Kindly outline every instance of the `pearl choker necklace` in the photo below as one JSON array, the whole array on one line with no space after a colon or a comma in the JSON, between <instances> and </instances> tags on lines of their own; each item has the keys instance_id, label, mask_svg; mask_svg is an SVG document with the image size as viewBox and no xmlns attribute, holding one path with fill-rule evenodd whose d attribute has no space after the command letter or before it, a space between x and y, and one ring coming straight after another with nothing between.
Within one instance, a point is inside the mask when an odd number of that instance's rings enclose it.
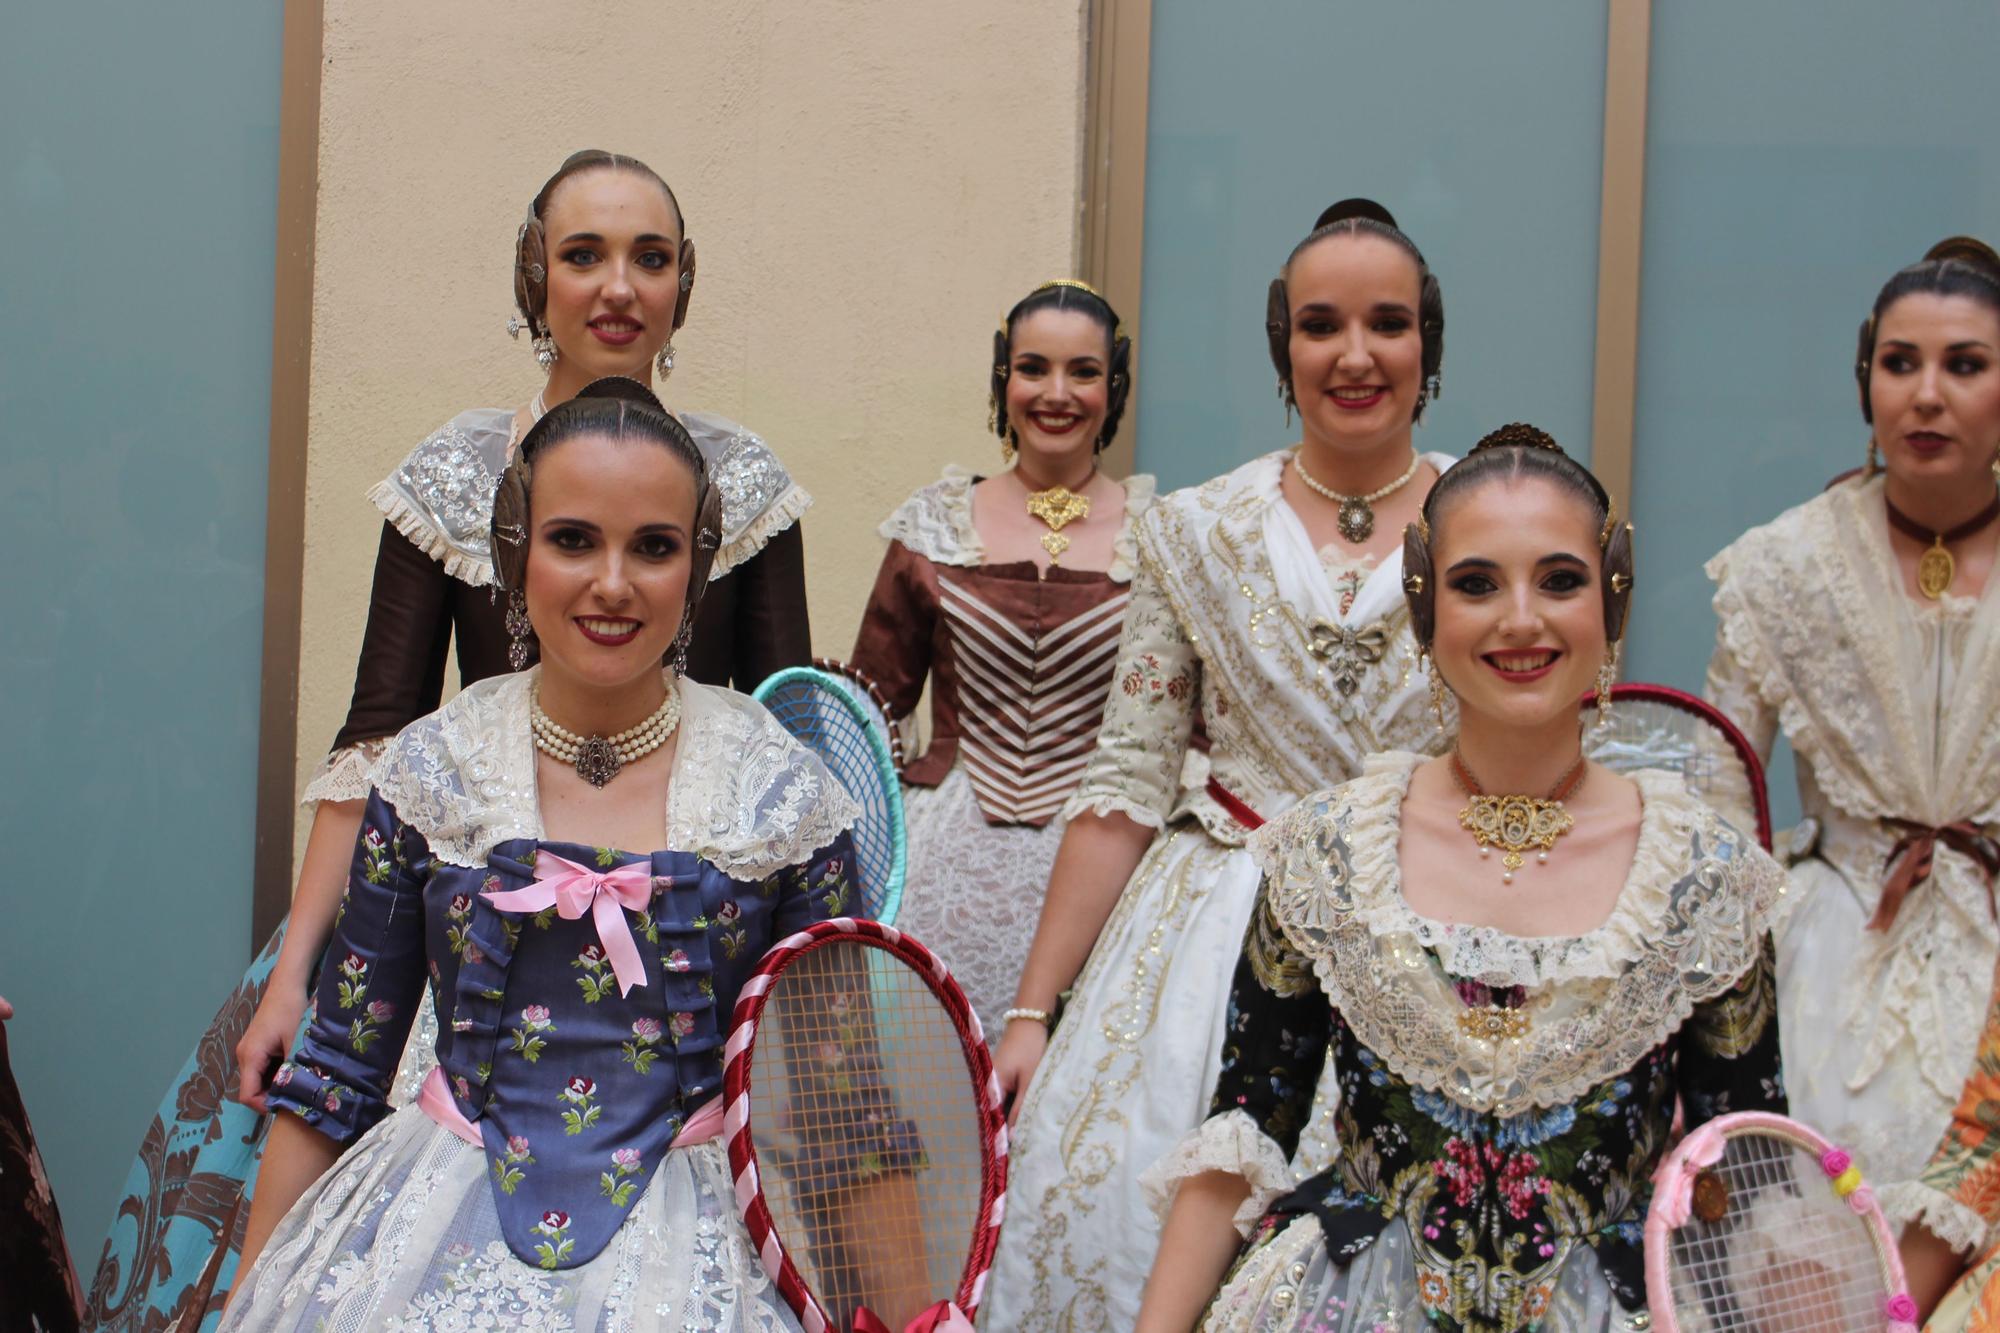
<instances>
[{"instance_id":1,"label":"pearl choker necklace","mask_svg":"<svg viewBox=\"0 0 2000 1333\"><path fill-rule=\"evenodd\" d=\"M1375 522L1373 504L1395 493L1414 478L1421 464L1421 457L1413 450L1408 468L1394 481L1368 494L1351 496L1338 492L1312 476L1305 466L1302 451L1294 450L1292 463L1301 481L1312 491L1339 505L1337 523L1341 536L1350 543L1359 544L1366 541L1372 534Z\"/></svg>"},{"instance_id":2,"label":"pearl choker necklace","mask_svg":"<svg viewBox=\"0 0 2000 1333\"><path fill-rule=\"evenodd\" d=\"M531 727L536 748L558 760L573 765L580 776L595 787L602 788L624 768L660 747L675 733L680 719L681 705L678 689L669 683L665 699L655 713L631 729L610 737L598 735L583 737L553 721L540 706L538 692L531 698Z\"/></svg>"}]
</instances>

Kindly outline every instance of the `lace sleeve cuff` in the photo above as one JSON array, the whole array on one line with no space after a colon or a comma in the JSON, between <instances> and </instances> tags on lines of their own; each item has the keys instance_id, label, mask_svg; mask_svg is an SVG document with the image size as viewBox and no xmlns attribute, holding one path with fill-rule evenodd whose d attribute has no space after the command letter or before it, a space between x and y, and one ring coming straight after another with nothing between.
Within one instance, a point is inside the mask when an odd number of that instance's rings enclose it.
<instances>
[{"instance_id":1,"label":"lace sleeve cuff","mask_svg":"<svg viewBox=\"0 0 2000 1333\"><path fill-rule=\"evenodd\" d=\"M1247 1241L1273 1202L1293 1189L1295 1184L1285 1152L1258 1128L1251 1116L1240 1109L1211 1117L1140 1175L1140 1185L1151 1208L1164 1221L1184 1180L1215 1170L1239 1176L1250 1185L1250 1193L1232 1219L1239 1234Z\"/></svg>"},{"instance_id":2,"label":"lace sleeve cuff","mask_svg":"<svg viewBox=\"0 0 2000 1333\"><path fill-rule=\"evenodd\" d=\"M1921 1225L1962 1255L1976 1254L1985 1248L1989 1231L1988 1222L1977 1210L1919 1180L1895 1183L1878 1191L1878 1201L1894 1232L1911 1221Z\"/></svg>"},{"instance_id":3,"label":"lace sleeve cuff","mask_svg":"<svg viewBox=\"0 0 2000 1333\"><path fill-rule=\"evenodd\" d=\"M299 804L310 807L322 801L364 800L371 790L373 769L387 747L390 737L362 742L333 751L321 764L305 788Z\"/></svg>"},{"instance_id":4,"label":"lace sleeve cuff","mask_svg":"<svg viewBox=\"0 0 2000 1333\"><path fill-rule=\"evenodd\" d=\"M1086 813L1094 815L1122 814L1142 826L1158 831L1165 827L1165 816L1149 803L1121 793L1102 789L1092 790L1087 786L1078 790L1064 805L1059 817L1065 821Z\"/></svg>"}]
</instances>

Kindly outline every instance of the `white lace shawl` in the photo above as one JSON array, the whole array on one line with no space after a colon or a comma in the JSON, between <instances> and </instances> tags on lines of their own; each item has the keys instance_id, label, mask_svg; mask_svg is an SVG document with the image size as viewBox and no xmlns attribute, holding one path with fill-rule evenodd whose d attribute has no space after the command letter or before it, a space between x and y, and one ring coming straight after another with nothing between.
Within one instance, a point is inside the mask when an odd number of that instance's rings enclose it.
<instances>
[{"instance_id":1,"label":"white lace shawl","mask_svg":"<svg viewBox=\"0 0 2000 1333\"><path fill-rule=\"evenodd\" d=\"M692 851L738 880L758 880L804 861L852 825L860 810L812 753L799 745L759 703L733 691L684 679L677 682L683 707L666 814L667 850ZM375 771L375 788L428 842L433 855L456 866L482 867L494 846L511 839L543 837L530 718L531 695L540 666L478 682L397 735Z\"/></svg>"},{"instance_id":2,"label":"white lace shawl","mask_svg":"<svg viewBox=\"0 0 2000 1333\"><path fill-rule=\"evenodd\" d=\"M489 539L493 495L513 447L511 408L480 408L459 414L418 445L389 476L372 488L368 496L403 536L442 565L450 576L477 588L493 581ZM711 413L684 412L676 414L700 449L723 496L723 539L709 576L715 580L755 555L771 538L797 521L811 504L811 496L793 481L766 442L738 423Z\"/></svg>"},{"instance_id":3,"label":"white lace shawl","mask_svg":"<svg viewBox=\"0 0 2000 1333\"><path fill-rule=\"evenodd\" d=\"M1356 780L1308 799L1252 836L1248 845L1266 875L1275 916L1289 939L1312 963L1322 989L1360 1040L1400 1077L1473 1109L1504 1116L1561 1105L1629 1069L1680 1027L1697 1004L1725 993L1757 963L1774 912L1788 885L1783 871L1771 857L1688 794L1678 774L1644 771L1632 774L1644 800L1638 847L1625 885L1608 919L1592 932L1568 939L1521 939L1490 928L1449 926L1419 918L1402 897L1398 856L1402 803L1420 755L1395 753L1374 756ZM1528 989L1526 1035L1496 1042L1459 1027L1463 1005L1451 982L1425 961L1426 946L1456 975Z\"/></svg>"},{"instance_id":4,"label":"white lace shawl","mask_svg":"<svg viewBox=\"0 0 2000 1333\"><path fill-rule=\"evenodd\" d=\"M978 478L965 468L952 463L944 468L941 479L915 491L880 525L879 534L942 566L971 567L986 563L986 551L973 522L972 493ZM1136 520L1152 505L1156 496L1156 480L1149 474L1133 474L1122 482L1125 495L1124 521L1114 541L1112 562L1106 572L1113 582L1130 582L1135 557L1134 534Z\"/></svg>"}]
</instances>

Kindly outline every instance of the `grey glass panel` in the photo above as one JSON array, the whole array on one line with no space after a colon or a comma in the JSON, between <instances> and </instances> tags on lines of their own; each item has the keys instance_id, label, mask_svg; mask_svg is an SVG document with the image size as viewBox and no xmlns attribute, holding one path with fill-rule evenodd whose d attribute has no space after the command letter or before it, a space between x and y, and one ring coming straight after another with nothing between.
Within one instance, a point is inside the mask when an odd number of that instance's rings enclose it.
<instances>
[{"instance_id":1,"label":"grey glass panel","mask_svg":"<svg viewBox=\"0 0 2000 1333\"><path fill-rule=\"evenodd\" d=\"M154 1105L247 962L258 710L282 5L236 0L166 6L125 2L10 6L0 52L0 364L0 694L13 702L0 726L0 817L10 860L0 944L0 989L20 1010L7 1035L86 1286L125 1174Z\"/></svg>"}]
</instances>

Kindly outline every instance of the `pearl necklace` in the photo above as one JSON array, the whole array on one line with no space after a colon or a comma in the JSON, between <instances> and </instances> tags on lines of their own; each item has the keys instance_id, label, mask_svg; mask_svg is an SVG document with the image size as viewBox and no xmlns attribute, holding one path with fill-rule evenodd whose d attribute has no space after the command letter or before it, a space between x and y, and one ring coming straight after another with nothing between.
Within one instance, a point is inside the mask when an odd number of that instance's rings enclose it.
<instances>
[{"instance_id":1,"label":"pearl necklace","mask_svg":"<svg viewBox=\"0 0 2000 1333\"><path fill-rule=\"evenodd\" d=\"M1302 452L1295 450L1291 461L1301 480L1309 489L1340 506L1337 521L1341 536L1350 543L1359 544L1367 540L1372 533L1374 525L1373 504L1393 494L1411 481L1421 465L1421 457L1413 450L1409 466L1398 479L1366 495L1350 496L1336 491L1312 476L1305 467Z\"/></svg>"},{"instance_id":2,"label":"pearl necklace","mask_svg":"<svg viewBox=\"0 0 2000 1333\"><path fill-rule=\"evenodd\" d=\"M1537 862L1546 863L1558 840L1572 829L1574 822L1563 802L1577 790L1587 772L1587 758L1582 755L1547 797L1487 794L1459 753L1455 748L1449 758L1453 775L1469 801L1458 817L1462 828L1472 834L1483 859L1497 846L1504 852L1502 882L1512 884L1515 872L1524 864L1524 852L1537 850Z\"/></svg>"},{"instance_id":3,"label":"pearl necklace","mask_svg":"<svg viewBox=\"0 0 2000 1333\"><path fill-rule=\"evenodd\" d=\"M678 690L670 684L660 707L641 723L614 736L581 736L555 722L540 706L538 690L531 700L531 727L536 748L556 759L574 766L580 776L600 789L628 765L659 748L675 733L680 719L681 705Z\"/></svg>"}]
</instances>

